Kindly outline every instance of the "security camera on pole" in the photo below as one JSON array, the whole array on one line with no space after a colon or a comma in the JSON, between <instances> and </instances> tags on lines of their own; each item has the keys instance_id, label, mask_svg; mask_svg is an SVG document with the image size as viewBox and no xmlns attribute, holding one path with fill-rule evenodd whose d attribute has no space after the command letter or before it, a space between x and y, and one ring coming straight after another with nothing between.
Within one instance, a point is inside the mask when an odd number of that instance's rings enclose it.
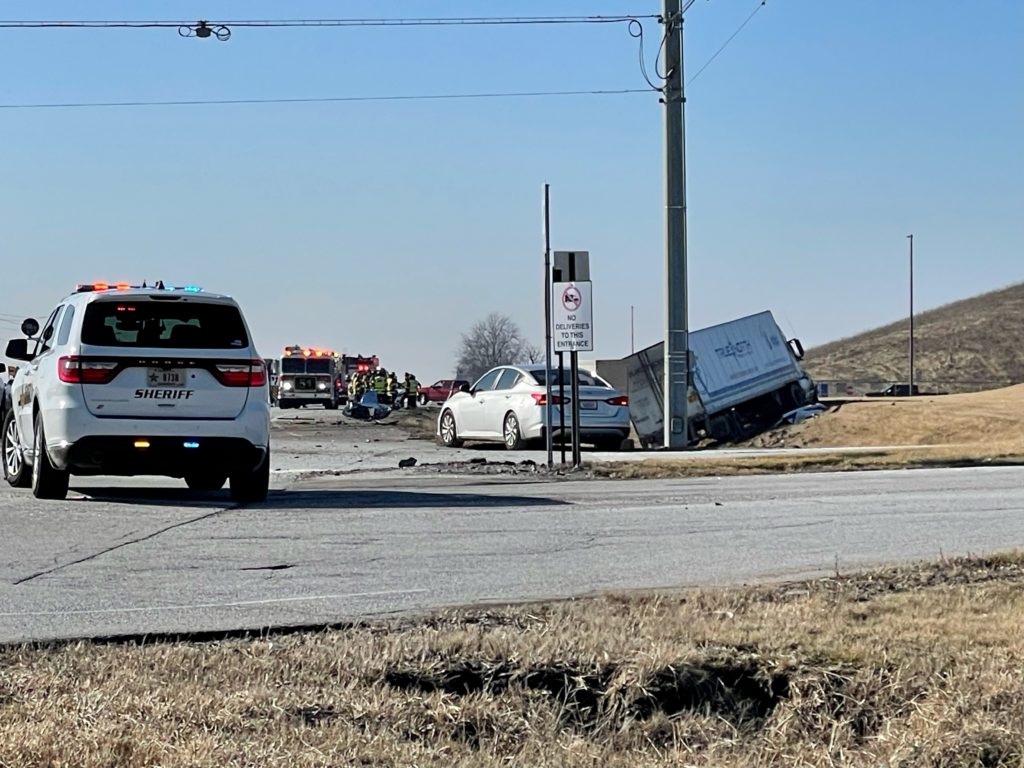
<instances>
[{"instance_id":1,"label":"security camera on pole","mask_svg":"<svg viewBox=\"0 0 1024 768\"><path fill-rule=\"evenodd\" d=\"M552 335L555 352L570 352L571 409L572 423L571 427L573 467L581 467L578 351L593 351L593 318L592 287L589 269L589 253L584 251L555 251L552 289ZM563 373L559 371L559 382L563 381Z\"/></svg>"}]
</instances>

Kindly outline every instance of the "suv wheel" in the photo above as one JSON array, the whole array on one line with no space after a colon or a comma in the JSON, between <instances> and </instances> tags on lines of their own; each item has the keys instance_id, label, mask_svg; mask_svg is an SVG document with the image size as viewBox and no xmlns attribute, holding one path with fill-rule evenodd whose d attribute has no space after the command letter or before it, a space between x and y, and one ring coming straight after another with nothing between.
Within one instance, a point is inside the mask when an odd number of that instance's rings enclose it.
<instances>
[{"instance_id":1,"label":"suv wheel","mask_svg":"<svg viewBox=\"0 0 1024 768\"><path fill-rule=\"evenodd\" d=\"M30 473L24 462L16 420L14 418L13 409L8 409L2 423L0 435L0 456L2 456L4 477L11 486L24 488L29 486L31 482Z\"/></svg>"},{"instance_id":2,"label":"suv wheel","mask_svg":"<svg viewBox=\"0 0 1024 768\"><path fill-rule=\"evenodd\" d=\"M59 470L53 466L45 449L45 435L41 416L37 415L35 425L34 460L32 467L31 484L33 495L37 498L59 500L67 497L70 472Z\"/></svg>"},{"instance_id":3,"label":"suv wheel","mask_svg":"<svg viewBox=\"0 0 1024 768\"><path fill-rule=\"evenodd\" d=\"M257 503L265 501L268 495L270 467L270 450L268 446L263 462L253 470L230 475L230 491L232 499L238 504Z\"/></svg>"}]
</instances>

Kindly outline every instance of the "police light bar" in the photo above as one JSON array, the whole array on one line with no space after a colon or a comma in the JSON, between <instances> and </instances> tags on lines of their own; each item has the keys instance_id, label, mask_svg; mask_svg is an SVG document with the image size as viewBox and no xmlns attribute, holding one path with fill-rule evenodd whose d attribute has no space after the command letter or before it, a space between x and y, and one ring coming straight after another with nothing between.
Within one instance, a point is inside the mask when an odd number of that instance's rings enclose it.
<instances>
[{"instance_id":1,"label":"police light bar","mask_svg":"<svg viewBox=\"0 0 1024 768\"><path fill-rule=\"evenodd\" d=\"M150 289L157 290L174 291L178 290L193 293L201 292L203 289L197 286L189 285L179 287L166 285L161 281L157 281L153 286L149 286L144 282L140 285L134 285L127 283L117 283L97 282L90 284L76 284L75 293L86 292L99 292L113 290Z\"/></svg>"}]
</instances>

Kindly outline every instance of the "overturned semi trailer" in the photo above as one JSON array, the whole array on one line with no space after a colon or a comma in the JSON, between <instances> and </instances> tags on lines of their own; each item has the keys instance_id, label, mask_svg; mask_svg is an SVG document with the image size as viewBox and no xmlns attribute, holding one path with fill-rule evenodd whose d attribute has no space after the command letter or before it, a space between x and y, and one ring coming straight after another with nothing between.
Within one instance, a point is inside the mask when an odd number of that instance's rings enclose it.
<instances>
[{"instance_id":1,"label":"overturned semi trailer","mask_svg":"<svg viewBox=\"0 0 1024 768\"><path fill-rule=\"evenodd\" d=\"M708 437L720 441L736 441L748 438L776 424L784 413L816 401L815 384L802 366L803 349L798 339L787 340L769 310L689 333L689 344L693 359L693 382L688 398L689 443ZM618 388L628 393L633 424L642 445L648 449L664 445L663 344L658 343L621 360L604 360L597 363L598 374Z\"/></svg>"}]
</instances>

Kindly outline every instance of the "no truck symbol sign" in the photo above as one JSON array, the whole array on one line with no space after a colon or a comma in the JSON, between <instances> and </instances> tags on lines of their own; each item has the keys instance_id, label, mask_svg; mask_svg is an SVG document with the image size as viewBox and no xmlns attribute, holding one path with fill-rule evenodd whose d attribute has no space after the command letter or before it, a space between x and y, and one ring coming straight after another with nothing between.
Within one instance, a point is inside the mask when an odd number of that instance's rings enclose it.
<instances>
[{"instance_id":1,"label":"no truck symbol sign","mask_svg":"<svg viewBox=\"0 0 1024 768\"><path fill-rule=\"evenodd\" d=\"M578 288L574 285L570 285L564 289L562 296L562 304L566 311L571 312L576 312L579 308L582 302L582 297Z\"/></svg>"},{"instance_id":2,"label":"no truck symbol sign","mask_svg":"<svg viewBox=\"0 0 1024 768\"><path fill-rule=\"evenodd\" d=\"M555 283L553 287L554 298L553 307L553 333L554 351L593 351L592 284L588 281Z\"/></svg>"}]
</instances>

